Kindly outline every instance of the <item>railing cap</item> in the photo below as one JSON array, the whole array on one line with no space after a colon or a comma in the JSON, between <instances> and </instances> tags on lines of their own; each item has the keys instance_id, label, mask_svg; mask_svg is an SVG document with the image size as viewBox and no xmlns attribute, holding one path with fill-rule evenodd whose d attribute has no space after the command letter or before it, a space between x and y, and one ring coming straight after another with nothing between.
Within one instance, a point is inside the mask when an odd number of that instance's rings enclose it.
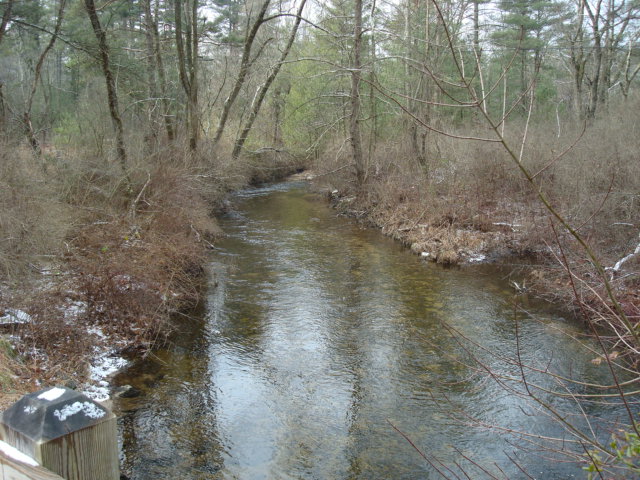
<instances>
[{"instance_id":1,"label":"railing cap","mask_svg":"<svg viewBox=\"0 0 640 480\"><path fill-rule=\"evenodd\" d=\"M24 396L4 412L0 421L5 430L13 430L38 443L46 442L105 421L114 416L108 409L79 392L67 388L53 387L29 394Z\"/></svg>"}]
</instances>

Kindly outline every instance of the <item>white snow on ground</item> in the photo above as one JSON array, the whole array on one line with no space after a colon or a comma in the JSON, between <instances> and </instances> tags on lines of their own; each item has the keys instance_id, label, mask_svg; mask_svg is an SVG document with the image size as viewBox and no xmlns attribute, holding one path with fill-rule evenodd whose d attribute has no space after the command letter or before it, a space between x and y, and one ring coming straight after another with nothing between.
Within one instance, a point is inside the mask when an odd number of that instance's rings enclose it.
<instances>
[{"instance_id":1,"label":"white snow on ground","mask_svg":"<svg viewBox=\"0 0 640 480\"><path fill-rule=\"evenodd\" d=\"M470 255L469 254L468 262L471 263L479 263L485 261L487 257L484 255L479 253L475 253Z\"/></svg>"},{"instance_id":2,"label":"white snow on ground","mask_svg":"<svg viewBox=\"0 0 640 480\"><path fill-rule=\"evenodd\" d=\"M31 322L32 318L29 314L21 310L9 308L5 310L5 315L0 318L0 324L14 324L27 323Z\"/></svg>"},{"instance_id":3,"label":"white snow on ground","mask_svg":"<svg viewBox=\"0 0 640 480\"><path fill-rule=\"evenodd\" d=\"M109 399L109 382L105 379L126 366L128 362L124 358L109 356L109 352L102 352L102 354L95 357L91 367L90 380L95 383L84 388L83 393L88 397L99 402L104 401Z\"/></svg>"},{"instance_id":4,"label":"white snow on ground","mask_svg":"<svg viewBox=\"0 0 640 480\"><path fill-rule=\"evenodd\" d=\"M100 338L102 339L106 339L107 338L105 334L101 328L100 327L92 326L87 329L87 333L95 335Z\"/></svg>"},{"instance_id":5,"label":"white snow on ground","mask_svg":"<svg viewBox=\"0 0 640 480\"><path fill-rule=\"evenodd\" d=\"M64 313L65 319L69 320L70 319L76 319L80 316L85 312L87 306L85 302L75 301L69 303L66 307Z\"/></svg>"}]
</instances>

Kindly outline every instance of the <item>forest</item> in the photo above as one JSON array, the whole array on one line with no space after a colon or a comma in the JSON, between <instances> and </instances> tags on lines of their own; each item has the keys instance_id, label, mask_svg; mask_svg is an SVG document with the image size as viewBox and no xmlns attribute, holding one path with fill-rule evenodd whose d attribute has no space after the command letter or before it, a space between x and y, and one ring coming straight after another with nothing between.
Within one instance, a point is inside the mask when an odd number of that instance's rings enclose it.
<instances>
[{"instance_id":1,"label":"forest","mask_svg":"<svg viewBox=\"0 0 640 480\"><path fill-rule=\"evenodd\" d=\"M207 253L220 232L213 217L226 208L226 193L305 170L336 208L398 239L424 258L448 266L517 256L532 263L514 285L519 292L530 291L572 309L603 345L597 360L637 373L640 350L640 262L640 0L122 0L69 2L65 0L0 0L0 315L10 330L19 328L19 336L0 340L0 381L3 391L21 393L39 383L86 381L85 362L97 342L116 342L124 352L147 352L170 328L169 318L197 302ZM592 472L617 458L617 451L598 445ZM638 469L639 434L634 422L626 436ZM88 325L100 329L100 335L83 335Z\"/></svg>"}]
</instances>

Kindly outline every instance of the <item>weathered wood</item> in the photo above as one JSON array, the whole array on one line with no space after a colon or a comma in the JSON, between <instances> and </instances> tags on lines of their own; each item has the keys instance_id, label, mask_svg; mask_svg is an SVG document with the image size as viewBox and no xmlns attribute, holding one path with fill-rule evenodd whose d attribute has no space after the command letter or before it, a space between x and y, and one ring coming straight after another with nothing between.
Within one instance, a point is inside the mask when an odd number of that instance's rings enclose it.
<instances>
[{"instance_id":1,"label":"weathered wood","mask_svg":"<svg viewBox=\"0 0 640 480\"><path fill-rule=\"evenodd\" d=\"M17 459L10 456L5 453L4 448L0 448L0 480L62 480L64 478L38 465L35 465L22 462Z\"/></svg>"},{"instance_id":2,"label":"weathered wood","mask_svg":"<svg viewBox=\"0 0 640 480\"><path fill-rule=\"evenodd\" d=\"M0 439L32 458L43 467L69 480L119 480L119 461L115 415L105 407L91 400L82 394L66 388L51 388L25 396L3 413L0 423Z\"/></svg>"}]
</instances>

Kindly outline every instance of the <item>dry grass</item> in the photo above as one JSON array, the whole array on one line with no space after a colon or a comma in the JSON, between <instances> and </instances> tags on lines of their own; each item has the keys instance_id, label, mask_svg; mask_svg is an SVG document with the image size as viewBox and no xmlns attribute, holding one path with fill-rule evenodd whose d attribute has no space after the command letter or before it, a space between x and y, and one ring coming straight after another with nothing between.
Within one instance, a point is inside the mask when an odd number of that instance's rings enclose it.
<instances>
[{"instance_id":1,"label":"dry grass","mask_svg":"<svg viewBox=\"0 0 640 480\"><path fill-rule=\"evenodd\" d=\"M605 326L614 345L624 337L626 329L605 292L602 278L575 239L559 228L554 232L551 217L536 197L536 193L501 149L492 144L432 136L427 153L427 165L422 165L411 155L408 137L378 143L374 156L368 159L368 175L363 189L356 188L348 145L342 142L329 146L315 167L325 187L338 207L381 228L383 232L407 244L417 253L428 252L431 260L444 264L463 263L479 253L491 256L516 255L538 256L537 264L526 284L550 299L587 312L589 318ZM536 175L535 180L555 206L591 246L604 266L610 267L638 246L640 227L640 164L637 153L640 149L640 125L637 121L640 98L634 98L625 105L611 106L611 113L603 115L582 133L582 126L569 121L560 128L541 119L530 126L523 162ZM607 271L622 308L633 325L640 322L640 299L637 293L640 281L640 255L627 262L619 273ZM508 140L519 149L523 125L513 121L507 127ZM468 125L463 132L468 135L487 136L485 132ZM575 278L570 282L569 271Z\"/></svg>"},{"instance_id":2,"label":"dry grass","mask_svg":"<svg viewBox=\"0 0 640 480\"><path fill-rule=\"evenodd\" d=\"M27 369L19 360L13 346L4 336L0 336L0 392L3 392L0 396L0 411L2 411L19 398L22 392L29 389L27 378Z\"/></svg>"},{"instance_id":3,"label":"dry grass","mask_svg":"<svg viewBox=\"0 0 640 480\"><path fill-rule=\"evenodd\" d=\"M447 244L441 250L452 250L441 258L455 260L454 250L465 250L467 242L478 236L499 237L499 242L487 241L484 248L495 248L501 243L517 254L543 252L553 237L547 214L536 199L535 192L501 149L489 143L462 141L446 137L431 136L426 165L420 165L409 152L410 139L403 138L380 143L368 163L368 175L364 189L357 191L352 168L340 168L351 163L349 146L341 142L329 146L315 168L321 174L341 169L321 178L329 190L338 189L340 197L358 197L349 208L367 216L387 233L406 239L405 231L415 232L414 224L428 224L425 241L432 236ZM582 126L569 121L561 126L559 138L557 126L541 120L530 127L524 162L533 172L539 172L536 179L555 205L588 239L609 266L634 248L637 243L640 213L640 164L636 155L640 148L640 127L636 120L640 99L636 98L620 108L612 107L611 112L590 126L581 137ZM508 140L518 148L523 125L512 122L507 129ZM487 136L486 132L473 126L464 129L466 135ZM559 158L557 157L578 138L578 144ZM448 241L435 227L448 228Z\"/></svg>"},{"instance_id":4,"label":"dry grass","mask_svg":"<svg viewBox=\"0 0 640 480\"><path fill-rule=\"evenodd\" d=\"M57 253L70 226L74 221L72 210L61 200L55 184L55 178L51 178L43 163L33 157L30 152L16 145L0 144L0 278L15 280L26 273L37 260L43 256Z\"/></svg>"},{"instance_id":5,"label":"dry grass","mask_svg":"<svg viewBox=\"0 0 640 480\"><path fill-rule=\"evenodd\" d=\"M31 323L16 328L12 342L15 346L16 360L9 360L0 347L0 403L10 401L9 391L23 392L39 385L58 384L79 385L88 379L89 363L97 345L101 348L141 354L164 340L173 327L177 313L197 303L202 287L206 251L220 231L212 215L229 192L252 183L274 180L300 168L300 160L277 152L266 152L241 161L231 161L220 145L217 156L211 147L203 144L199 154L191 154L175 146L157 144L153 154L142 155L145 148L141 139L129 139L130 157L127 176L108 155L101 132L89 128L72 137L73 142L57 147L48 147L44 158L38 159L19 146L0 148L0 286L5 294L0 300L0 308L20 308L32 317Z\"/></svg>"}]
</instances>

